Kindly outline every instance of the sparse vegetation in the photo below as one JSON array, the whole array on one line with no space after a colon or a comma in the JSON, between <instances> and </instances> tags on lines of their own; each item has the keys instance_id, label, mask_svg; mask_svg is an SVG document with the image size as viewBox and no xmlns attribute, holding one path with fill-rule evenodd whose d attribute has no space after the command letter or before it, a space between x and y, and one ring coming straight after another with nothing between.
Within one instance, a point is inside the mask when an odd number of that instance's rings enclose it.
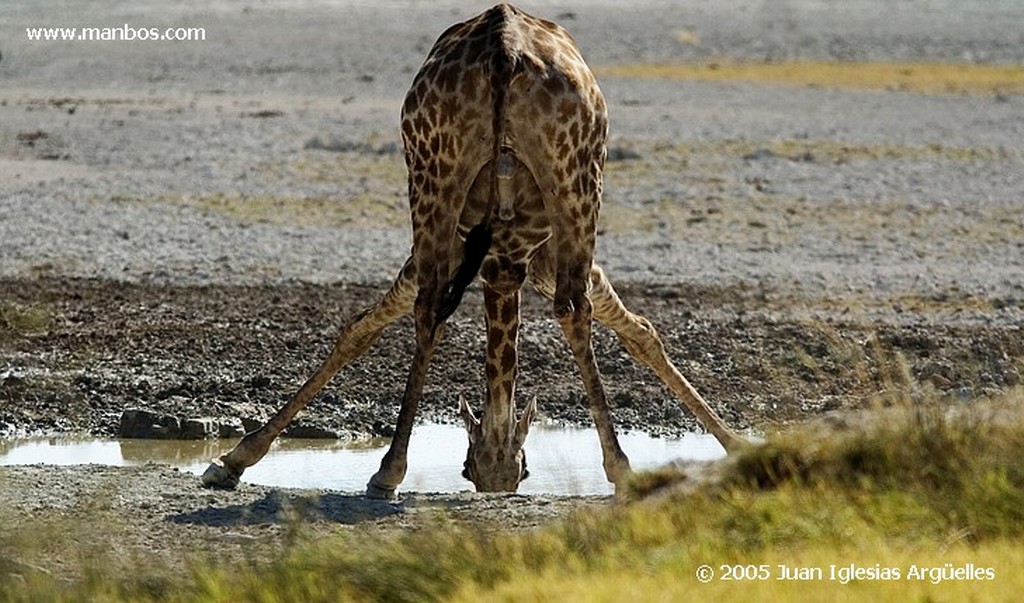
<instances>
[{"instance_id":1,"label":"sparse vegetation","mask_svg":"<svg viewBox=\"0 0 1024 603\"><path fill-rule=\"evenodd\" d=\"M26 305L12 301L0 300L0 331L8 331L21 335L43 334L52 329L56 322L56 316L52 310L38 305Z\"/></svg>"},{"instance_id":2,"label":"sparse vegetation","mask_svg":"<svg viewBox=\"0 0 1024 603\"><path fill-rule=\"evenodd\" d=\"M148 199L120 196L113 200L124 203L161 203L187 205L225 216L243 223L258 223L280 225L357 226L390 227L403 226L408 220L407 213L396 200L390 200L367 193L360 193L341 198L298 198L228 194L217 194L196 196L183 195Z\"/></svg>"},{"instance_id":3,"label":"sparse vegetation","mask_svg":"<svg viewBox=\"0 0 1024 603\"><path fill-rule=\"evenodd\" d=\"M101 202L183 205L221 215L243 223L337 227L348 226L382 228L405 227L409 224L405 166L401 155L373 139L362 141L346 141L331 143L339 146L337 152L325 142L310 144L289 161L270 161L251 166L252 179L268 183L273 190L304 190L303 195L246 194L234 192L220 192L193 194L181 193L147 197L124 195L95 200ZM370 152L366 149L385 149Z\"/></svg>"},{"instance_id":4,"label":"sparse vegetation","mask_svg":"<svg viewBox=\"0 0 1024 603\"><path fill-rule=\"evenodd\" d=\"M652 78L682 79L702 81L737 81L848 89L895 90L927 94L996 94L1007 95L1024 93L1024 66L1017 65L891 62L835 62L813 61L771 62L764 63L724 60L693 64L634 64L609 66L595 70L599 77Z\"/></svg>"},{"instance_id":5,"label":"sparse vegetation","mask_svg":"<svg viewBox=\"0 0 1024 603\"><path fill-rule=\"evenodd\" d=\"M194 559L192 574L182 576L166 571L166 560L142 559L130 575L108 571L100 556L89 555L84 579L68 582L17 563L19 542L5 542L3 600L316 601L359 600L413 601L436 600L620 600L634 598L676 600L686 597L777 600L787 597L846 597L850 599L1001 600L1024 585L1018 569L1024 559L1024 462L1024 390L1016 389L995 400L950 408L932 400L907 403L832 427L819 423L770 437L766 443L739 453L701 484L679 489L686 476L672 469L637 477L632 502L576 514L565 522L525 534L497 534L439 517L431 528L397 535L345 534L316 542L297 537L277 561L210 565L207 559ZM721 571L731 565L765 567L768 578L724 581ZM785 568L822 568L821 578L805 581L781 580ZM696 570L710 565L717 577L706 584L697 581ZM969 579L950 573L968 566L981 569ZM887 579L877 578L883 568L895 568L900 577ZM868 568L869 573L850 580L854 568ZM70 557L85 551L65 551Z\"/></svg>"},{"instance_id":6,"label":"sparse vegetation","mask_svg":"<svg viewBox=\"0 0 1024 603\"><path fill-rule=\"evenodd\" d=\"M719 158L732 162L738 159L748 160L783 159L796 162L832 164L842 164L858 161L908 160L995 161L1012 159L1019 155L1019 150L1010 148L964 147L939 144L911 145L890 143L880 144L866 144L843 140L815 139L796 140L792 139L762 140L739 138L714 141L686 142L673 145L662 144L644 145L637 141L628 141L629 147L635 156L627 161L608 161L609 174L622 173L631 176L642 175L646 172L665 171L690 165L705 157Z\"/></svg>"}]
</instances>

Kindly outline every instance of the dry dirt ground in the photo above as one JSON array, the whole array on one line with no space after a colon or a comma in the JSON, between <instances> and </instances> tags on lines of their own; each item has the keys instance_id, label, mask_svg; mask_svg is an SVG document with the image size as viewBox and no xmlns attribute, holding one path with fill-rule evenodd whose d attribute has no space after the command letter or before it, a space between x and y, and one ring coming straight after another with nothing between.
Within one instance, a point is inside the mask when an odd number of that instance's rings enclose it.
<instances>
[{"instance_id":1,"label":"dry dirt ground","mask_svg":"<svg viewBox=\"0 0 1024 603\"><path fill-rule=\"evenodd\" d=\"M0 434L114 433L122 409L135 406L173 414L263 420L289 396L328 351L343 319L374 301L403 262L409 243L396 116L405 88L438 32L477 11L458 4L281 2L100 3L71 15L55 3L7 3L0 11L0 262ZM651 318L678 366L731 425L758 432L906 392L934 391L961 404L1020 383L1024 362L1024 99L1014 95L917 94L899 91L602 77L611 112L612 136L598 256L629 307ZM709 59L1024 62L1020 9L1011 3L911 3L736 0L718 3L530 3L526 8L567 25L593 67ZM193 478L167 469L0 467L0 540L53 512L110 523L103 536L85 530L70 537L136 550L243 550L248 542L280 542L300 516L317 530L408 528L439 509L459 519L523 529L600 500L576 498L413 494L397 504L364 501L356 493L283 491L248 485L232 493L204 491ZM350 437L389 434L411 352L410 323L401 321L362 359L350 366L301 416L301 425ZM536 396L545 419L582 425L589 421L568 353L544 301L527 295L522 338L521 399ZM595 345L619 425L670 435L699 428L650 374L631 361L610 332L597 330ZM459 310L430 374L421 414L428 420L454 421L458 395L481 398L483 351L479 293L474 290ZM22 29L29 26L114 26L205 26L209 38L203 43L29 42ZM41 551L45 564L63 565L59 552Z\"/></svg>"}]
</instances>

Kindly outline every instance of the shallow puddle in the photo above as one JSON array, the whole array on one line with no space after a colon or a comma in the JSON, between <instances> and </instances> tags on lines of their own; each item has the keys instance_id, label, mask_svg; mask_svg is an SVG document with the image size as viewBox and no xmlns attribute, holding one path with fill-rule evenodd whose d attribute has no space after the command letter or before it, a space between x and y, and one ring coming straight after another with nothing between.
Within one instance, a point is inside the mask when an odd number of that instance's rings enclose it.
<instances>
[{"instance_id":1,"label":"shallow puddle","mask_svg":"<svg viewBox=\"0 0 1024 603\"><path fill-rule=\"evenodd\" d=\"M153 462L168 464L198 475L204 471L211 459L231 449L236 440L181 441L76 439L72 438L35 438L19 440L0 441L0 465L45 464L72 465L76 464L135 465ZM281 438L258 464L246 470L243 481L279 487L321 488L345 491L362 491L369 477L377 470L388 443L387 439L352 444L329 440L309 440ZM604 478L597 434L594 429L567 428L534 425L525 444L531 476L521 486L519 492L525 494L612 494L613 488ZM410 444L408 473L400 490L448 492L472 489L472 484L460 477L467 446L466 434L462 426L433 424L416 427ZM725 456L725 451L712 436L691 434L680 438L653 438L645 433L620 433L620 443L635 469L656 467L676 459L693 460L712 460Z\"/></svg>"}]
</instances>

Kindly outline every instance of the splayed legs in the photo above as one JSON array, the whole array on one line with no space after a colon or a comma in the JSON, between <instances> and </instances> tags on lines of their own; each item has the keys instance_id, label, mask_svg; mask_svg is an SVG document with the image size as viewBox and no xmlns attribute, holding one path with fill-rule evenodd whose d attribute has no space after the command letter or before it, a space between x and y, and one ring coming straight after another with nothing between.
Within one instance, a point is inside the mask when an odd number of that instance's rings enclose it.
<instances>
[{"instance_id":1,"label":"splayed legs","mask_svg":"<svg viewBox=\"0 0 1024 603\"><path fill-rule=\"evenodd\" d=\"M416 293L415 274L411 261L407 261L401 272L391 288L377 304L354 317L343 329L331 353L288 403L284 406L262 427L248 434L229 452L214 460L202 476L203 485L215 487L234 487L245 469L259 461L266 453L274 440L292 420L326 384L335 375L345 366L363 354L378 337L385 327L411 311Z\"/></svg>"},{"instance_id":2,"label":"splayed legs","mask_svg":"<svg viewBox=\"0 0 1024 603\"><path fill-rule=\"evenodd\" d=\"M615 332L626 349L634 358L652 369L665 384L687 407L708 431L715 436L727 451L731 451L746 443L744 439L730 429L671 362L655 329L646 318L632 313L624 306L600 267L595 266L591 273L591 297L593 301L595 318Z\"/></svg>"}]
</instances>

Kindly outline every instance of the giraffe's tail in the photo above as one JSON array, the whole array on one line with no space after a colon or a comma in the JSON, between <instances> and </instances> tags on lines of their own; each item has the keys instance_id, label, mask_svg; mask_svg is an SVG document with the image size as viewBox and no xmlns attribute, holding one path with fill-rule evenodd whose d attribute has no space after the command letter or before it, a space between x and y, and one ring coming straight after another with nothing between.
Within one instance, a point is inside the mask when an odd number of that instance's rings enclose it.
<instances>
[{"instance_id":1,"label":"giraffe's tail","mask_svg":"<svg viewBox=\"0 0 1024 603\"><path fill-rule=\"evenodd\" d=\"M464 258L445 290L438 306L433 329L435 333L439 325L452 315L460 304L466 288L472 283L479 271L490 247L492 239L492 231L489 221L485 220L472 228L467 235L464 247Z\"/></svg>"},{"instance_id":2,"label":"giraffe's tail","mask_svg":"<svg viewBox=\"0 0 1024 603\"><path fill-rule=\"evenodd\" d=\"M492 56L490 79L493 107L493 127L494 141L491 159L494 169L489 198L482 220L469 231L465 240L463 259L456 272L445 288L437 308L433 330L450 317L460 304L466 288L474 281L490 248L492 240L491 221L499 198L498 177L509 177L503 173L503 145L505 134L505 104L506 94L518 64L518 56L508 50L506 43L495 44L499 48ZM491 11L494 19L506 19L507 15L497 7ZM491 26L492 35L498 36L503 35L501 26Z\"/></svg>"}]
</instances>

